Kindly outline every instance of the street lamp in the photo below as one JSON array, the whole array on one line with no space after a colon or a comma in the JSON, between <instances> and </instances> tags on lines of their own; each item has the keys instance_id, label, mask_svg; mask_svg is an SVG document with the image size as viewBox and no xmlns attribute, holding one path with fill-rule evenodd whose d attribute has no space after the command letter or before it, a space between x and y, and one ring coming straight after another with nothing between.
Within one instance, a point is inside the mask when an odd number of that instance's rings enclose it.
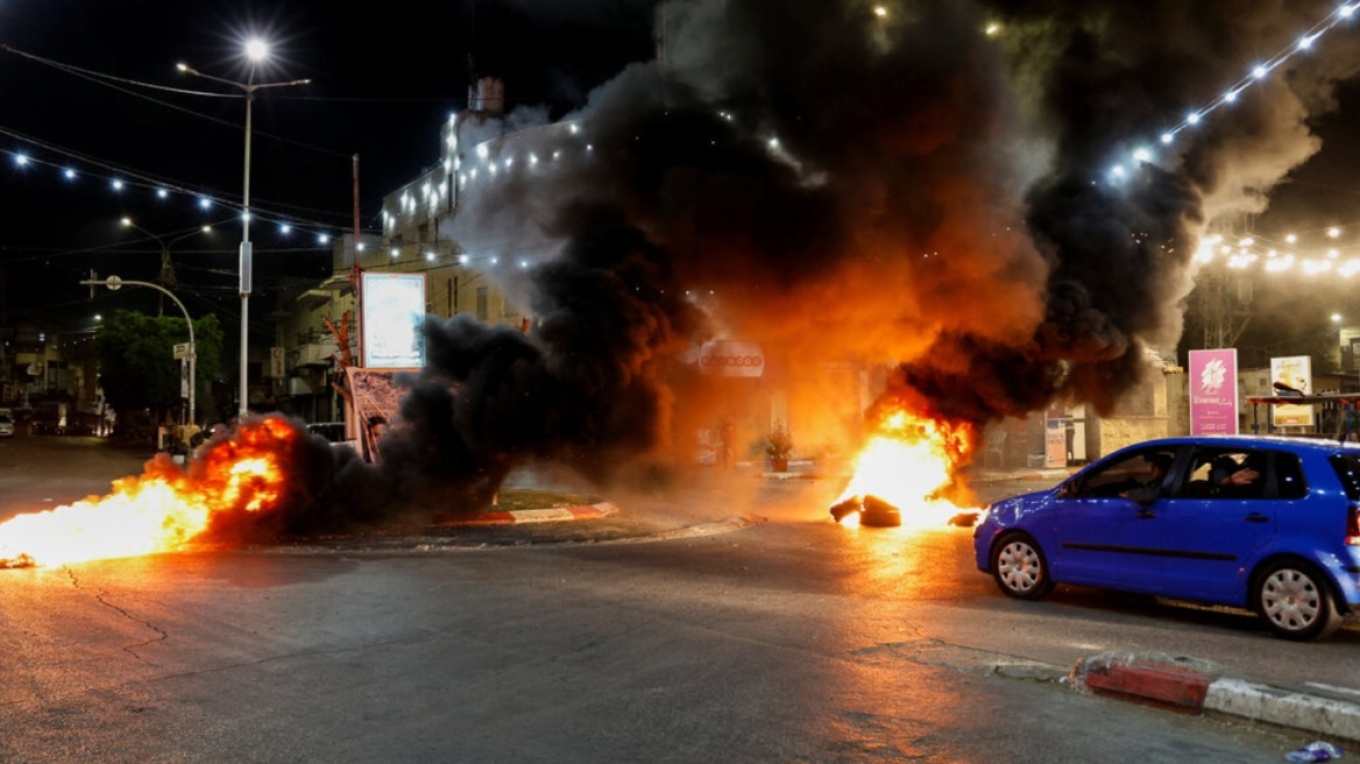
<instances>
[{"instance_id":1,"label":"street lamp","mask_svg":"<svg viewBox=\"0 0 1360 764\"><path fill-rule=\"evenodd\" d=\"M170 297L180 309L184 315L189 334L188 353L189 384L188 397L189 409L187 419L189 424L193 424L195 416L196 368L196 346L192 319L182 302L170 291L154 283L122 279L114 274L102 280L97 279L91 270L91 279L80 281L79 284L92 286L103 285L112 291L116 291L124 285L143 286L155 289Z\"/></svg>"},{"instance_id":2,"label":"street lamp","mask_svg":"<svg viewBox=\"0 0 1360 764\"><path fill-rule=\"evenodd\" d=\"M250 209L250 184L252 117L252 104L255 91L266 88L308 84L310 79L260 83L254 82L257 65L268 57L268 45L257 37L246 42L245 53L249 62L246 82L234 81L202 73L183 63L177 64L177 68L182 72L243 90L246 107L244 150L244 167L242 217L242 238L239 260L239 273L241 308L239 391L238 421L244 422L248 412L248 305L252 276L252 250L249 235Z\"/></svg>"},{"instance_id":3,"label":"street lamp","mask_svg":"<svg viewBox=\"0 0 1360 764\"><path fill-rule=\"evenodd\" d=\"M161 268L158 280L163 287L174 288L177 284L171 257L171 245L195 235L211 233L212 229L210 225L204 225L181 235L168 239L152 232L135 223L130 217L123 217L120 222L124 227L136 230L156 240L161 249Z\"/></svg>"}]
</instances>

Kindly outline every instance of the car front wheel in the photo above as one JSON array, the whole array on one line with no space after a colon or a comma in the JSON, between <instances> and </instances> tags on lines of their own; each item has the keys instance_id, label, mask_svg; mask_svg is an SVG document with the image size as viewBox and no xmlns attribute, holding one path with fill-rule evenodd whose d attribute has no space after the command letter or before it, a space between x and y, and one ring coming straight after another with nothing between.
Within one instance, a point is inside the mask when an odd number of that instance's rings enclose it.
<instances>
[{"instance_id":1,"label":"car front wheel","mask_svg":"<svg viewBox=\"0 0 1360 764\"><path fill-rule=\"evenodd\" d=\"M1340 625L1341 616L1324 575L1313 566L1301 561L1285 561L1276 563L1265 569L1257 580L1256 596L1258 612L1276 634L1287 639L1306 641L1327 636Z\"/></svg>"},{"instance_id":2,"label":"car front wheel","mask_svg":"<svg viewBox=\"0 0 1360 764\"><path fill-rule=\"evenodd\" d=\"M993 550L991 569L997 584L1006 595L1019 599L1034 600L1045 596L1053 587L1046 559L1035 541L1026 534L1014 533L1001 538Z\"/></svg>"}]
</instances>

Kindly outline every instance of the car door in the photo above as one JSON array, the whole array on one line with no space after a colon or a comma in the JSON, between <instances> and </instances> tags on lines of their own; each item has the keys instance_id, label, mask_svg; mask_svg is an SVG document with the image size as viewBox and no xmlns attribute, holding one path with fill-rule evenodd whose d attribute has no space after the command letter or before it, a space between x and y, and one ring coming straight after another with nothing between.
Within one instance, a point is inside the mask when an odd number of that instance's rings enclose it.
<instances>
[{"instance_id":1,"label":"car door","mask_svg":"<svg viewBox=\"0 0 1360 764\"><path fill-rule=\"evenodd\" d=\"M1276 533L1276 518L1282 506L1306 491L1297 457L1291 453L1264 449L1219 448L1199 446L1190 459L1191 471L1180 495L1165 500L1159 509L1164 551L1164 592L1167 596L1244 605L1246 565L1256 558L1256 551L1269 543ZM1211 465L1235 461L1237 469L1254 470L1260 476L1238 485L1224 484L1220 478L1200 491L1193 488L1212 475Z\"/></svg>"},{"instance_id":2,"label":"car door","mask_svg":"<svg viewBox=\"0 0 1360 764\"><path fill-rule=\"evenodd\" d=\"M1164 446L1127 453L1100 464L1059 492L1054 501L1052 530L1056 548L1049 550L1048 559L1055 580L1154 593L1159 591L1161 576L1160 497L1144 504L1122 495L1148 479L1156 462L1170 463L1177 450ZM1160 485L1167 486L1174 472L1162 476Z\"/></svg>"}]
</instances>

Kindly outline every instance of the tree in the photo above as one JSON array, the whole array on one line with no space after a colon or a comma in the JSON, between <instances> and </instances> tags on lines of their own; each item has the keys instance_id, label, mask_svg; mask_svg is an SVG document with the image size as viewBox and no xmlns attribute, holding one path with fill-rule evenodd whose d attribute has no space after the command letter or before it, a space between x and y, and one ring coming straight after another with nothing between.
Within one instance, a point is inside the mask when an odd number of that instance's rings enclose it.
<instances>
[{"instance_id":1,"label":"tree","mask_svg":"<svg viewBox=\"0 0 1360 764\"><path fill-rule=\"evenodd\" d=\"M118 310L102 324L95 338L101 371L100 377L106 400L120 415L138 411L149 410L155 414L155 421L161 421L167 413L177 411L180 405L180 362L173 358L173 345L187 341L188 333L184 318L167 316L153 317L134 311ZM201 402L208 387L205 381L214 378L219 370L222 356L223 332L216 316L211 314L193 321L197 353L196 368L196 396Z\"/></svg>"}]
</instances>

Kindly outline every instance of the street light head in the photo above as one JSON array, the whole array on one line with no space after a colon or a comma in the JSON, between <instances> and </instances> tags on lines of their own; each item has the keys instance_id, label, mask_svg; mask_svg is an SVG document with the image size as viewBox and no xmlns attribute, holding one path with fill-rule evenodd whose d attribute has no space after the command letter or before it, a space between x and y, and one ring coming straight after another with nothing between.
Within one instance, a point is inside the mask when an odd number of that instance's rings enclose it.
<instances>
[{"instance_id":1,"label":"street light head","mask_svg":"<svg viewBox=\"0 0 1360 764\"><path fill-rule=\"evenodd\" d=\"M186 64L182 62L176 63L176 67L180 72L189 73L193 70Z\"/></svg>"},{"instance_id":2,"label":"street light head","mask_svg":"<svg viewBox=\"0 0 1360 764\"><path fill-rule=\"evenodd\" d=\"M122 226L127 227L133 227L133 222L130 217L122 217L121 222Z\"/></svg>"},{"instance_id":3,"label":"street light head","mask_svg":"<svg viewBox=\"0 0 1360 764\"><path fill-rule=\"evenodd\" d=\"M266 42L258 38L252 38L246 42L245 49L247 58L254 62L259 62L268 57L269 50Z\"/></svg>"}]
</instances>

